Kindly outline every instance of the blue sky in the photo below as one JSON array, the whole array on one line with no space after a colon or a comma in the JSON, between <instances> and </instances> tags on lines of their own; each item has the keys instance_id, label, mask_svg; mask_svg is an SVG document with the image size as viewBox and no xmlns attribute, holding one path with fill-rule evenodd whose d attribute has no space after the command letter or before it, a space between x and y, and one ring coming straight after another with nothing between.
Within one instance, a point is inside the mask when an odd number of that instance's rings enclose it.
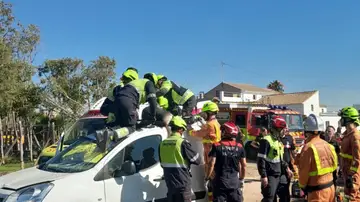
<instances>
[{"instance_id":1,"label":"blue sky","mask_svg":"<svg viewBox=\"0 0 360 202\"><path fill-rule=\"evenodd\" d=\"M256 1L230 0L223 1L207 0L184 0L180 1L162 0L145 1L127 0L50 0L12 0L15 14L24 24L34 23L41 28L41 42L36 63L41 64L43 60L65 57L77 57L89 61L103 54L117 59L117 73L119 74L130 65L136 66L142 73L151 72L164 74L179 84L192 89L194 92L207 91L222 81L253 84L263 88L271 81L277 79L285 84L286 92L320 90L320 102L334 109L360 102L359 78L360 74L360 1L356 0L339 1L335 0L302 1L286 0L260 0ZM221 60L230 65L221 70L220 65Z\"/></svg>"}]
</instances>

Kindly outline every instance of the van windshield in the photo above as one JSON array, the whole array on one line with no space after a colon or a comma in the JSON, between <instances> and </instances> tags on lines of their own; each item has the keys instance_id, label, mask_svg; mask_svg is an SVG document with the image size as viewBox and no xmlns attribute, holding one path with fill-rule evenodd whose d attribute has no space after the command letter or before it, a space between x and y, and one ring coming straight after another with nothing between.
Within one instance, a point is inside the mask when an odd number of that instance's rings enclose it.
<instances>
[{"instance_id":1,"label":"van windshield","mask_svg":"<svg viewBox=\"0 0 360 202\"><path fill-rule=\"evenodd\" d=\"M288 128L290 132L294 131L303 130L303 123L302 116L299 114L280 114L280 116L281 116L286 120Z\"/></svg>"},{"instance_id":2,"label":"van windshield","mask_svg":"<svg viewBox=\"0 0 360 202\"><path fill-rule=\"evenodd\" d=\"M47 171L56 172L73 173L78 172L82 172L90 169L96 165L100 160L118 144L123 141L127 137L121 138L118 142L110 144L110 145L105 152L101 152L98 146L97 146L95 137L91 136L82 136L75 142L68 147L60 153L45 163L39 166L39 169Z\"/></svg>"},{"instance_id":3,"label":"van windshield","mask_svg":"<svg viewBox=\"0 0 360 202\"><path fill-rule=\"evenodd\" d=\"M103 130L106 126L106 118L88 118L84 119L80 119L76 121L76 122L69 130L65 132L64 139L64 145L70 145L76 141L77 141L79 137L86 136L94 133L98 130Z\"/></svg>"}]
</instances>

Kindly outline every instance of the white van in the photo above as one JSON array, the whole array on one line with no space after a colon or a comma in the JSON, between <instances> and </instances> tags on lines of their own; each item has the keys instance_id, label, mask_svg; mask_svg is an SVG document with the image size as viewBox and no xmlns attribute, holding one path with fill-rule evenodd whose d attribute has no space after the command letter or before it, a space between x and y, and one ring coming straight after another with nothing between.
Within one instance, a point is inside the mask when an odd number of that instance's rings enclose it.
<instances>
[{"instance_id":1,"label":"white van","mask_svg":"<svg viewBox=\"0 0 360 202\"><path fill-rule=\"evenodd\" d=\"M143 128L123 138L113 146L109 147L105 153L99 152L96 142L96 139L91 136L83 136L44 164L16 172L0 177L0 202L23 202L27 201L60 202L117 202L166 201L167 188L163 176L163 170L159 162L158 148L161 141L168 137L168 133L166 128L152 127ZM204 171L203 164L199 166L191 166L192 178L193 201L204 202L208 201L206 191L204 184ZM196 150L202 155L202 143L189 138Z\"/></svg>"}]
</instances>

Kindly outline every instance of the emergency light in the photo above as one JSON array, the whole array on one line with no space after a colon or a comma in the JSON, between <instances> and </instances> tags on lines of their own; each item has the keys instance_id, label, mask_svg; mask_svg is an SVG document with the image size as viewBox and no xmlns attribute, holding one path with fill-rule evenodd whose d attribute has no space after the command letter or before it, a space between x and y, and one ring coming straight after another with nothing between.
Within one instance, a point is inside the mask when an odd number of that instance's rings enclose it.
<instances>
[{"instance_id":1,"label":"emergency light","mask_svg":"<svg viewBox=\"0 0 360 202\"><path fill-rule=\"evenodd\" d=\"M278 109L283 110L287 110L289 109L285 106L275 105L268 105L268 107L272 110Z\"/></svg>"}]
</instances>

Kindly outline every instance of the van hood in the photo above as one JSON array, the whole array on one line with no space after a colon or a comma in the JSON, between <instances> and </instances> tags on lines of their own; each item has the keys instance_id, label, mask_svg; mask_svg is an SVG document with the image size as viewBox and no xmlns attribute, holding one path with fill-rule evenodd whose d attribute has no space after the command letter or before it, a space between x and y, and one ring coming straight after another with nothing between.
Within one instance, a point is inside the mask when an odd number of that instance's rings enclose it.
<instances>
[{"instance_id":1,"label":"van hood","mask_svg":"<svg viewBox=\"0 0 360 202\"><path fill-rule=\"evenodd\" d=\"M36 167L26 169L22 170L12 173L0 177L0 188L6 188L14 190L17 190L21 188L35 184L52 181L63 178L68 175L70 175L70 173L60 173L45 171L41 170Z\"/></svg>"}]
</instances>

